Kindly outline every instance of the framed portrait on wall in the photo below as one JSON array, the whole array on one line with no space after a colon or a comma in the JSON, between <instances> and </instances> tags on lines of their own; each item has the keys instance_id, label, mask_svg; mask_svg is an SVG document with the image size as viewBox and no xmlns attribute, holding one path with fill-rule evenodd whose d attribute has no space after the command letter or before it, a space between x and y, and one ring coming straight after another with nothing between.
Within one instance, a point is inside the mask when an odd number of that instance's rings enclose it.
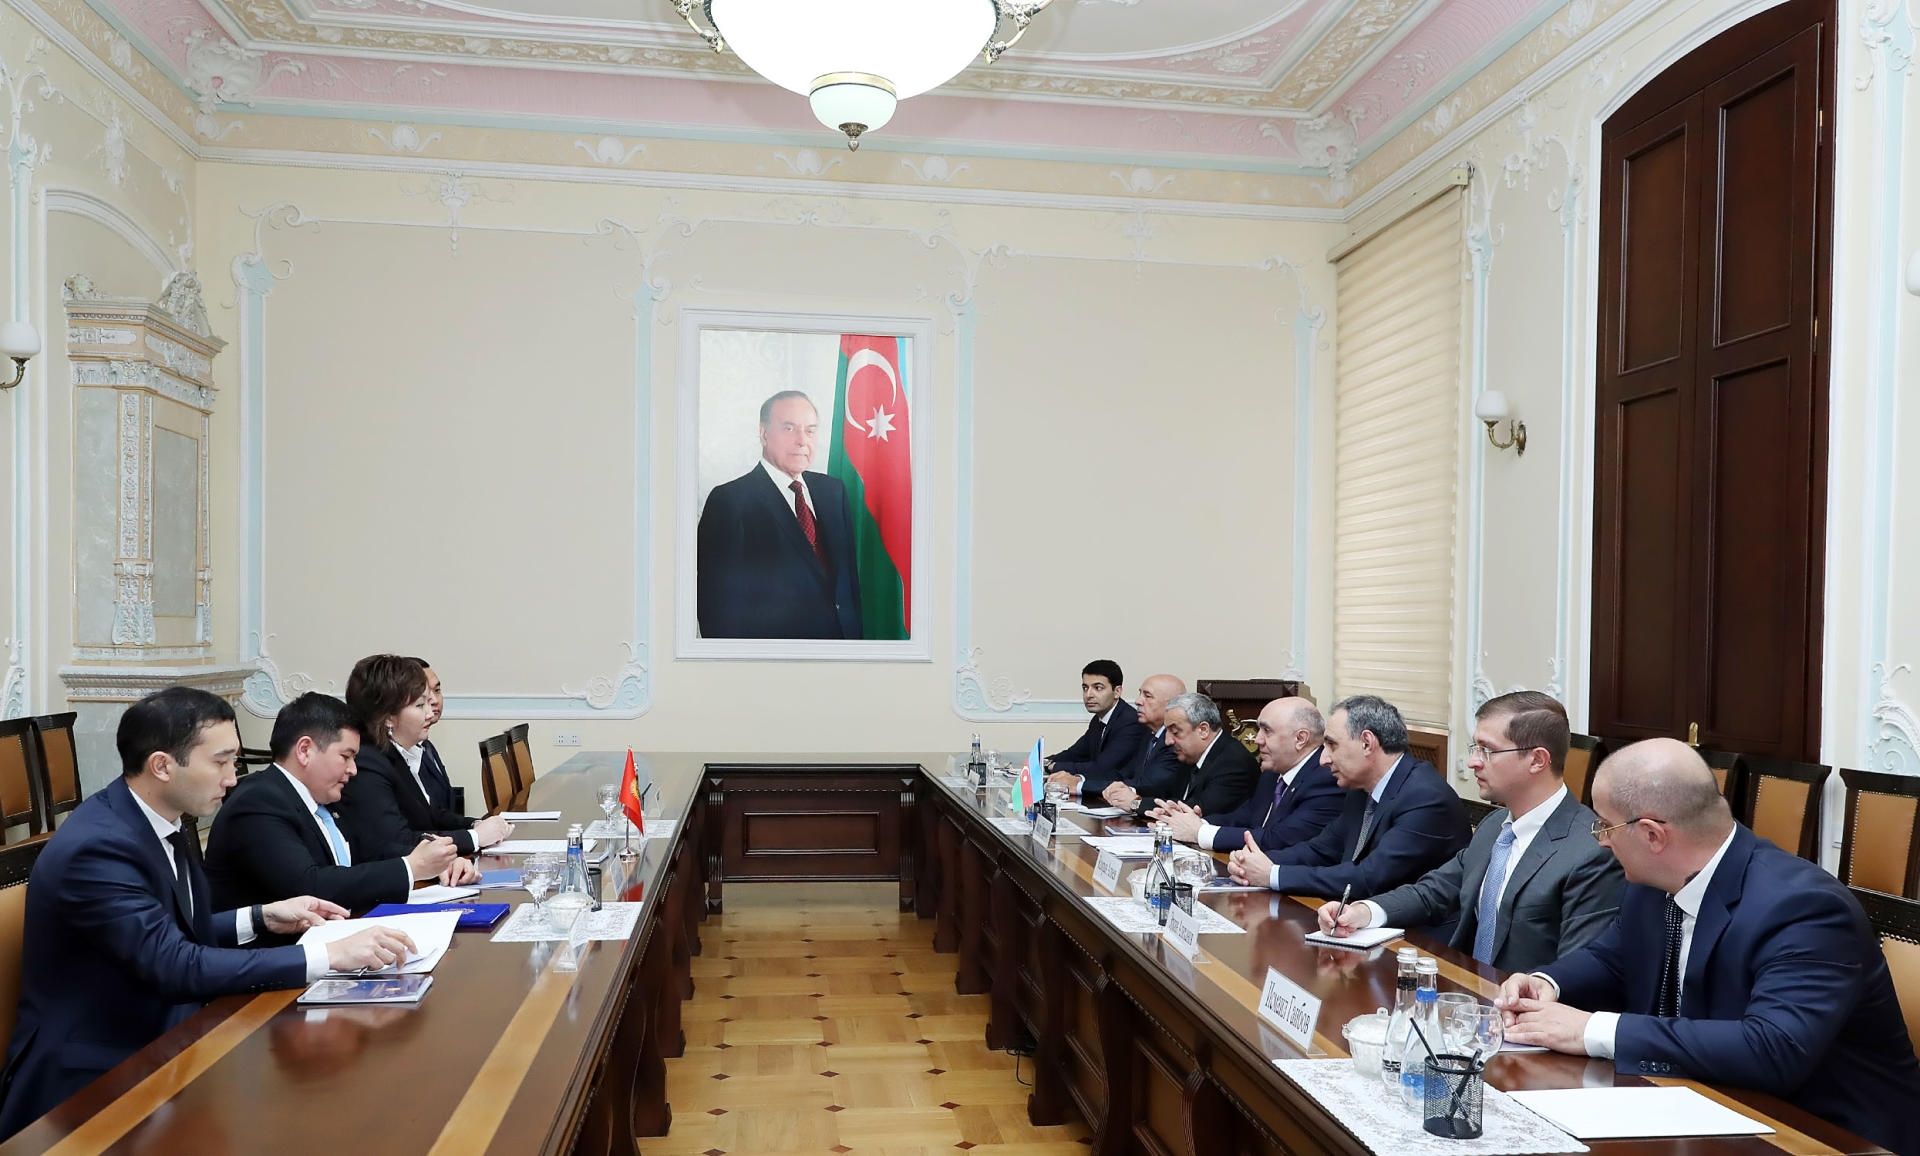
<instances>
[{"instance_id":1,"label":"framed portrait on wall","mask_svg":"<svg viewBox=\"0 0 1920 1156\"><path fill-rule=\"evenodd\" d=\"M676 561L676 655L689 658L930 660L925 621L931 534L929 387L932 335L930 319L688 309L682 312L679 352Z\"/></svg>"}]
</instances>

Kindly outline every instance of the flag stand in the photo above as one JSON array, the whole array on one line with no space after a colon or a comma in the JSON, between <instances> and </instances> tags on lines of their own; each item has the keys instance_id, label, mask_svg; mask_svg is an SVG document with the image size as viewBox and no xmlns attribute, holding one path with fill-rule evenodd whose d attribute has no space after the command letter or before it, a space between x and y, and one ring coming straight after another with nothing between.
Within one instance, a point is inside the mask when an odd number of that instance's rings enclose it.
<instances>
[{"instance_id":1,"label":"flag stand","mask_svg":"<svg viewBox=\"0 0 1920 1156\"><path fill-rule=\"evenodd\" d=\"M638 857L631 844L632 825L629 821L625 826L625 844L618 857L624 862L629 862Z\"/></svg>"}]
</instances>

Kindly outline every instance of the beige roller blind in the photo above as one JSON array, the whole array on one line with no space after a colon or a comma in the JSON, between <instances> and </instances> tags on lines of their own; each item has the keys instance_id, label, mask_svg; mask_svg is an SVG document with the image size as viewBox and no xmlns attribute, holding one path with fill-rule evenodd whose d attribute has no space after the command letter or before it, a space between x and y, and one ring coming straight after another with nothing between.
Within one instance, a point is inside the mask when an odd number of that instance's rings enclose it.
<instances>
[{"instance_id":1,"label":"beige roller blind","mask_svg":"<svg viewBox=\"0 0 1920 1156\"><path fill-rule=\"evenodd\" d=\"M1450 716L1455 560L1455 501L1459 440L1463 283L1463 197L1451 189L1379 232L1337 262L1337 374L1335 416L1335 545L1333 669L1336 694L1374 693L1397 705L1409 722L1445 726Z\"/></svg>"}]
</instances>

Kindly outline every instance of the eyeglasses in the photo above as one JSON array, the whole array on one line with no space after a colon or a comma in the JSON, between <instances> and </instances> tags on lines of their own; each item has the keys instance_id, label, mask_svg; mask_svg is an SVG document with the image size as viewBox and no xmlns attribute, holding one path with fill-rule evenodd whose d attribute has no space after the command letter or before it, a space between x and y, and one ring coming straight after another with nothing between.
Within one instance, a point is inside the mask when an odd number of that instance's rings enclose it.
<instances>
[{"instance_id":1,"label":"eyeglasses","mask_svg":"<svg viewBox=\"0 0 1920 1156\"><path fill-rule=\"evenodd\" d=\"M1468 748L1467 753L1468 758L1475 758L1484 761L1494 755L1522 751L1531 751L1535 747L1521 747L1492 750L1478 744L1474 744Z\"/></svg>"},{"instance_id":2,"label":"eyeglasses","mask_svg":"<svg viewBox=\"0 0 1920 1156\"><path fill-rule=\"evenodd\" d=\"M1665 820L1649 816L1639 816L1620 823L1609 825L1602 819L1598 819L1592 824L1591 831L1593 837L1597 839L1634 824L1643 821L1661 824L1666 824Z\"/></svg>"}]
</instances>

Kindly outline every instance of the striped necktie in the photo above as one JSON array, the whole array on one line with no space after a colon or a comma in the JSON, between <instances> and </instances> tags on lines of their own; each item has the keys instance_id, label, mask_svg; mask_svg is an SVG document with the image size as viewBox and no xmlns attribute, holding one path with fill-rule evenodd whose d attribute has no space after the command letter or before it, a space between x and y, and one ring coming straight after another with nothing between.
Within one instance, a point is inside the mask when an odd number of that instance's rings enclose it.
<instances>
[{"instance_id":1,"label":"striped necktie","mask_svg":"<svg viewBox=\"0 0 1920 1156\"><path fill-rule=\"evenodd\" d=\"M1506 880L1511 853L1515 838L1511 819L1503 822L1500 833L1495 842L1481 887L1476 913L1476 928L1473 946L1473 957L1480 962L1491 965L1500 899Z\"/></svg>"}]
</instances>

